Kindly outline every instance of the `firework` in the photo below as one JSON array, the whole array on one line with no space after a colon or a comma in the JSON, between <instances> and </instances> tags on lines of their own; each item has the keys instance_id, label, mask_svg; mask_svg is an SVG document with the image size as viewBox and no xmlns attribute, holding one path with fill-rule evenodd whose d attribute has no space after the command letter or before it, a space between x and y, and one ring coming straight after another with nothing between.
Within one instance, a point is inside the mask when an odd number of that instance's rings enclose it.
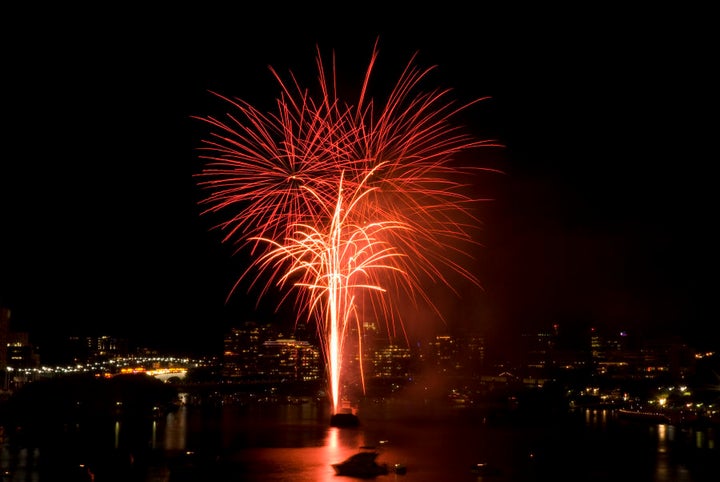
<instances>
[{"instance_id":1,"label":"firework","mask_svg":"<svg viewBox=\"0 0 720 482\"><path fill-rule=\"evenodd\" d=\"M273 289L284 290L283 303L293 292L299 320L316 324L327 368L332 407L336 413L340 397L343 349L352 325L360 337L362 317L372 316L384 321L389 337L405 337L404 326L392 300L400 298L435 307L422 288L427 281L451 284L445 274L452 270L478 285L477 277L458 260L468 252L461 247L474 243L472 233L479 223L473 214L473 204L480 200L467 194L466 175L485 168L457 165L457 153L484 146L496 146L495 142L475 140L450 123L457 113L480 100L458 106L448 98L449 89L417 93L418 85L432 69L418 70L412 56L381 109L369 95L369 83L378 52L376 43L355 105L340 101L333 87L337 84L334 60L328 77L319 48L317 54L320 95L314 98L292 75L290 85L270 68L281 88L275 113L262 113L247 102L213 93L228 102L235 110L222 118L196 117L210 125L211 133L200 148L200 158L207 162L197 181L209 194L201 202L203 213L217 212L225 220L216 227L224 232L223 240L250 251L254 261L239 277L230 295L244 278L251 277L251 288L259 288L260 298Z\"/></svg>"}]
</instances>

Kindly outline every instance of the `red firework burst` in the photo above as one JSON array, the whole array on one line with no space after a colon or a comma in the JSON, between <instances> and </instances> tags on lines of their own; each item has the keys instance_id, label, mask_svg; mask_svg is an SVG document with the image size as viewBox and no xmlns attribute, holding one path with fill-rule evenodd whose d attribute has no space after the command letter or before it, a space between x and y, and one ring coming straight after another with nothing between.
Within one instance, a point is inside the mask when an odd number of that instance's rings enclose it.
<instances>
[{"instance_id":1,"label":"red firework burst","mask_svg":"<svg viewBox=\"0 0 720 482\"><path fill-rule=\"evenodd\" d=\"M206 165L199 176L199 185L210 193L200 203L206 207L203 213L220 212L226 219L216 227L226 232L223 240L250 249L255 261L239 276L238 282L254 273L253 286L262 280L261 297L272 287L295 288L298 318L315 321L327 366L333 410L338 408L344 341L352 323L361 331L361 318L371 316L385 321L389 335L395 338L404 326L392 303L398 296L434 307L422 287L428 281L450 284L446 275L448 269L477 284L477 277L458 260L468 252L461 246L474 243L472 233L479 223L472 213L472 205L480 200L465 193L467 175L486 168L457 165L457 154L480 147L499 145L464 134L451 122L457 113L482 99L458 106L448 98L449 90L417 91L419 84L432 69L416 69L413 55L381 109L368 97L368 86L378 53L376 43L356 104L343 103L336 95L336 69L333 61L329 83L319 48L317 58L321 96L313 98L292 75L290 85L271 69L281 88L276 113L262 113L246 102L218 95L236 110L223 118L197 117L211 126L210 136L199 149Z\"/></svg>"}]
</instances>

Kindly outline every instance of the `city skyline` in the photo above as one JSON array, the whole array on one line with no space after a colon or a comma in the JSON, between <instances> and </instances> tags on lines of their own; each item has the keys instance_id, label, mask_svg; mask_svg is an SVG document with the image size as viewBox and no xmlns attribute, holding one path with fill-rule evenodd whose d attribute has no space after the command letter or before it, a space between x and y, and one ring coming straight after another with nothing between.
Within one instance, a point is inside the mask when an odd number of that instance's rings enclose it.
<instances>
[{"instance_id":1,"label":"city skyline","mask_svg":"<svg viewBox=\"0 0 720 482\"><path fill-rule=\"evenodd\" d=\"M100 24L76 25L60 30L48 25L27 25L27 31L47 40L41 50L9 55L7 153L0 169L0 304L11 309L20 330L46 335L115 332L184 348L209 345L236 320L274 316L271 300L255 310L256 293L225 300L244 264L197 213L198 192L191 175L201 169L195 150L203 129L189 118L215 112L209 89L257 102L271 110L277 87L267 67L296 72L304 85L314 84L314 49L336 50L342 78L353 82L367 64L375 38L379 38L378 69L391 80L416 50L420 66L438 65L432 84L450 88L460 103L486 96L490 97L462 115L467 127L478 138L497 138L507 146L478 160L506 172L483 181L494 200L483 207L483 234L475 268L484 290L459 285L460 294L434 293L449 323L469 321L495 336L508 336L555 323L633 329L646 336L675 334L710 342L703 329L713 318L711 287L705 281L714 261L709 176L704 174L709 134L702 113L717 101L701 27L681 37L641 18L611 18L604 28L548 20L528 28L504 16L445 32L406 22L404 27L371 18L363 27L319 25L278 18L261 34L213 18L209 24L168 25L133 22L132 34ZM422 320L417 324L443 330L444 326ZM188 324L204 327L198 333L182 328ZM448 15L456 22L463 10Z\"/></svg>"},{"instance_id":2,"label":"city skyline","mask_svg":"<svg viewBox=\"0 0 720 482\"><path fill-rule=\"evenodd\" d=\"M456 340L449 345L463 346L472 340L481 340L485 361L491 364L498 363L507 367L522 364L531 346L545 340L561 352L588 353L595 350L594 344L599 340L621 353L632 353L639 350L666 350L670 347L681 348L693 353L708 355L719 353L720 347L715 343L694 344L681 336L673 335L644 338L631 329L610 331L602 327L572 325L567 327L549 325L536 330L516 333L513 339L498 339L479 330L467 330L456 332L445 331L410 339L410 343L406 345L405 340L386 338L378 325L365 330L365 348L370 350L393 346L422 351L443 339ZM319 350L321 345L311 326L298 331L292 329L292 323L281 324L268 320L247 320L234 324L218 337L212 346L195 347L189 350L180 350L163 344L149 345L142 340L110 333L69 335L64 337L42 338L27 332L14 331L6 318L5 323L0 326L0 338L7 341L8 352L14 350L16 355L22 353L23 365L29 367L71 364L74 357L95 356L102 352L104 358L111 359L118 356L161 356L213 360L222 363L227 350L227 340L239 331L258 329L263 333L258 340L295 340L308 343ZM507 350L507 341L512 344L512 348ZM358 354L350 352L350 358Z\"/></svg>"}]
</instances>

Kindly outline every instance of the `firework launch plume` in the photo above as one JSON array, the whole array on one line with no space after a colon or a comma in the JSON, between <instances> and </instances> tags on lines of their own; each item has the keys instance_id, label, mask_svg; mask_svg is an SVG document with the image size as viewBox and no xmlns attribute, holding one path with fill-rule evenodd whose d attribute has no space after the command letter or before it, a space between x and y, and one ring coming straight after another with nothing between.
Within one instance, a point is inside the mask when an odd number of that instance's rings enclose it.
<instances>
[{"instance_id":1,"label":"firework launch plume","mask_svg":"<svg viewBox=\"0 0 720 482\"><path fill-rule=\"evenodd\" d=\"M499 146L493 141L476 140L451 123L457 114L482 99L458 106L449 97L450 90L419 91L419 85L433 69L417 69L413 55L381 107L370 96L369 87L378 52L376 43L355 104L338 99L335 62L326 70L319 47L316 54L320 95L313 97L292 74L289 83L270 68L281 89L275 113L263 113L245 101L213 93L234 109L223 117L195 117L211 126L210 134L198 149L206 167L198 174L198 184L209 194L201 200L202 214L216 213L223 221L215 227L224 233L223 240L251 253L253 262L239 277L229 297L247 277L261 298L273 289L284 291L283 302L294 292L298 321L315 324L326 365L332 408L336 413L341 399L344 347L350 333L361 336L364 319L383 320L389 337L406 338L403 321L394 307L398 300L435 308L422 287L428 282L452 285L447 276L449 270L479 285L476 275L466 268L461 258L469 255L466 247L475 244L473 233L480 223L473 213L473 205L481 200L467 193L469 175L488 168L458 165L458 153L485 146Z\"/></svg>"}]
</instances>

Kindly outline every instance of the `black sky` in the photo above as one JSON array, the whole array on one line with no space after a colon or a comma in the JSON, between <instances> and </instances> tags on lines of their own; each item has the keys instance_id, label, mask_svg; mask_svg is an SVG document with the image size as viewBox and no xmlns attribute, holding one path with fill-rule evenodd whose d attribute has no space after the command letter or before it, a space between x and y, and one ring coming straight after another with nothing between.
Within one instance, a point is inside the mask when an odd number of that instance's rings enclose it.
<instances>
[{"instance_id":1,"label":"black sky","mask_svg":"<svg viewBox=\"0 0 720 482\"><path fill-rule=\"evenodd\" d=\"M18 33L5 38L3 49L3 157L0 167L0 304L11 308L14 327L44 341L63 334L118 334L167 348L207 350L219 346L223 331L238 318L254 318L241 296L226 304L224 299L244 264L197 213L198 190L191 175L202 169L195 150L207 127L190 117L224 114L228 109L207 91L238 97L269 111L280 90L267 67L294 72L307 87L316 83L315 48L336 52L341 78L358 86L378 37L380 57L375 73L379 85L394 82L413 53L418 52L417 66L439 66L424 86L450 88L461 103L490 95L461 119L480 138L496 137L507 146L502 151L478 152L480 160L501 168L506 174L486 177L482 187L496 200L483 206L485 247L478 252L478 275L486 290L465 292L465 300L441 301L450 319L469 321L496 336L557 324L567 327L603 326L610 330L628 329L646 336L679 334L696 343L716 343L707 332L715 322L714 295L716 256L714 177L717 102L716 35L705 26L707 13L688 11L493 11L467 7L381 14L365 8L352 15L300 11L237 12L210 9L163 12L19 12L11 17Z\"/></svg>"}]
</instances>

